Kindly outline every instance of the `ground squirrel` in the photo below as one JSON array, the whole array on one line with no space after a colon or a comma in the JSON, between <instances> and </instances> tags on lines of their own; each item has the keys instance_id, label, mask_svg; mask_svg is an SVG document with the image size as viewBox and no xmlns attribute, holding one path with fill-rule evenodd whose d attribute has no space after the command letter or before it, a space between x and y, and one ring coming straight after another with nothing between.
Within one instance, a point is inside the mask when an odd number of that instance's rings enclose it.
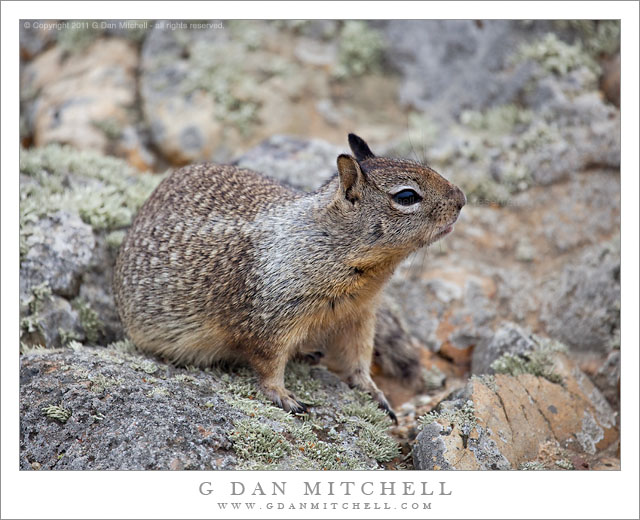
<instances>
[{"instance_id":1,"label":"ground squirrel","mask_svg":"<svg viewBox=\"0 0 640 520\"><path fill-rule=\"evenodd\" d=\"M114 287L116 305L127 332L137 346L180 363L207 366L218 360L246 361L257 373L262 390L277 405L296 414L307 409L283 384L286 361L300 352L325 352L324 363L351 385L366 391L395 418L384 395L370 377L376 317L382 288L400 261L419 248L432 243L450 232L466 200L462 191L428 167L408 160L375 157L364 140L350 133L349 144L354 156L344 154L337 157L337 174L314 193L300 192L250 170L212 164L191 165L171 173L158 187L142 207L121 246L116 263Z\"/></svg>"}]
</instances>

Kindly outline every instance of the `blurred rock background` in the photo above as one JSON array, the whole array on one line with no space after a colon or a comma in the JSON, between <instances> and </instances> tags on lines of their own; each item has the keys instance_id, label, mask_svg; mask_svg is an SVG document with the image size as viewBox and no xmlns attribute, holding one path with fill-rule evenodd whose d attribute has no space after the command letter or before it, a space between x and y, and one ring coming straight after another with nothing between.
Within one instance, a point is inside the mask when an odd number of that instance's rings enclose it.
<instances>
[{"instance_id":1,"label":"blurred rock background","mask_svg":"<svg viewBox=\"0 0 640 520\"><path fill-rule=\"evenodd\" d=\"M619 467L620 283L620 27L618 21L135 21L114 20L62 25L56 20L33 20L29 29L21 27L20 289L22 370L22 468L192 468L245 467L312 468L609 469ZM152 360L162 377L139 368L150 361L125 342L111 294L111 270L118 247L136 211L167 171L197 161L235 162L305 189L314 189L333 174L336 155L347 151L346 133L359 133L378 155L397 155L425 162L464 189L469 200L452 235L403 263L388 290L423 363L420 383L410 387L386 376L377 364L375 375L399 413L400 425L383 434L390 425L330 374L315 369L314 391L341 395L318 403L311 434L277 413L258 421L246 400L261 399L248 374L235 374L246 386L233 392L221 373L196 374ZM274 457L249 451L243 438L258 439ZM182 424L179 440L166 447L174 432L158 421ZM356 435L357 443L345 445L345 438ZM208 29L193 29L195 23L210 24Z\"/></svg>"}]
</instances>

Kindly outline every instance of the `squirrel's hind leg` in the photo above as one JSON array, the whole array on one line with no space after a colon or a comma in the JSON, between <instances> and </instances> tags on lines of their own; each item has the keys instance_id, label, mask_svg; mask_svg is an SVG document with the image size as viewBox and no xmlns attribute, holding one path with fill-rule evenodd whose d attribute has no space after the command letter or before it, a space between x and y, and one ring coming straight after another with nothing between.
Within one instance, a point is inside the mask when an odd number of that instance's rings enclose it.
<instances>
[{"instance_id":1,"label":"squirrel's hind leg","mask_svg":"<svg viewBox=\"0 0 640 520\"><path fill-rule=\"evenodd\" d=\"M307 412L308 406L297 399L294 394L287 389L284 384L284 375L285 369L288 359L284 356L270 358L261 357L258 359L253 359L249 362L258 375L260 387L266 396L273 401L273 403L282 408L286 411L294 414Z\"/></svg>"},{"instance_id":2,"label":"squirrel's hind leg","mask_svg":"<svg viewBox=\"0 0 640 520\"><path fill-rule=\"evenodd\" d=\"M349 386L358 388L370 394L380 407L385 410L397 425L397 418L384 394L371 378L370 371L373 353L375 314L361 316L361 319L346 323L332 331L327 341L327 350L326 365L333 371L339 374Z\"/></svg>"}]
</instances>

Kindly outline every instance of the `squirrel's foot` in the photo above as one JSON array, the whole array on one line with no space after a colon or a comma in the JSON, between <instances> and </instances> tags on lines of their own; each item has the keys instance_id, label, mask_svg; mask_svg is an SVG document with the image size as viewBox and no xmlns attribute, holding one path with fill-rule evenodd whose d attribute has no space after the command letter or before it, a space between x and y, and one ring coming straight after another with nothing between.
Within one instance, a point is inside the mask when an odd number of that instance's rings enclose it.
<instances>
[{"instance_id":1,"label":"squirrel's foot","mask_svg":"<svg viewBox=\"0 0 640 520\"><path fill-rule=\"evenodd\" d=\"M325 353L321 351L315 351L311 352L300 353L297 357L298 360L307 363L311 365L315 365L319 364L321 360L325 357Z\"/></svg>"},{"instance_id":2,"label":"squirrel's foot","mask_svg":"<svg viewBox=\"0 0 640 520\"><path fill-rule=\"evenodd\" d=\"M276 405L288 412L295 414L307 413L308 409L308 405L298 400L293 393L290 392L284 387L279 388L275 387L263 387L263 391L267 397L271 399Z\"/></svg>"},{"instance_id":3,"label":"squirrel's foot","mask_svg":"<svg viewBox=\"0 0 640 520\"><path fill-rule=\"evenodd\" d=\"M398 425L398 420L396 415L386 398L383 392L379 390L377 386L369 376L361 377L354 377L352 376L347 378L347 382L350 387L357 387L369 393L378 404L380 408L387 412L389 416L396 425Z\"/></svg>"}]
</instances>

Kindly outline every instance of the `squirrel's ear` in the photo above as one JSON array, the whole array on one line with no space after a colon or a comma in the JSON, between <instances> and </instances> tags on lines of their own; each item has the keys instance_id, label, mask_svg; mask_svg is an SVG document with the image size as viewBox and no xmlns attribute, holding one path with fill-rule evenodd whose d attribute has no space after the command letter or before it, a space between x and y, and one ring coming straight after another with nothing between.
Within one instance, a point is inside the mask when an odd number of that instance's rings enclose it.
<instances>
[{"instance_id":1,"label":"squirrel's ear","mask_svg":"<svg viewBox=\"0 0 640 520\"><path fill-rule=\"evenodd\" d=\"M351 132L348 136L349 145L354 155L358 161L362 161L371 158L375 157L367 144L363 139L356 135Z\"/></svg>"},{"instance_id":2,"label":"squirrel's ear","mask_svg":"<svg viewBox=\"0 0 640 520\"><path fill-rule=\"evenodd\" d=\"M341 154L337 159L338 172L339 172L342 195L349 201L353 203L360 198L364 177L360 166L355 158L346 154Z\"/></svg>"}]
</instances>

